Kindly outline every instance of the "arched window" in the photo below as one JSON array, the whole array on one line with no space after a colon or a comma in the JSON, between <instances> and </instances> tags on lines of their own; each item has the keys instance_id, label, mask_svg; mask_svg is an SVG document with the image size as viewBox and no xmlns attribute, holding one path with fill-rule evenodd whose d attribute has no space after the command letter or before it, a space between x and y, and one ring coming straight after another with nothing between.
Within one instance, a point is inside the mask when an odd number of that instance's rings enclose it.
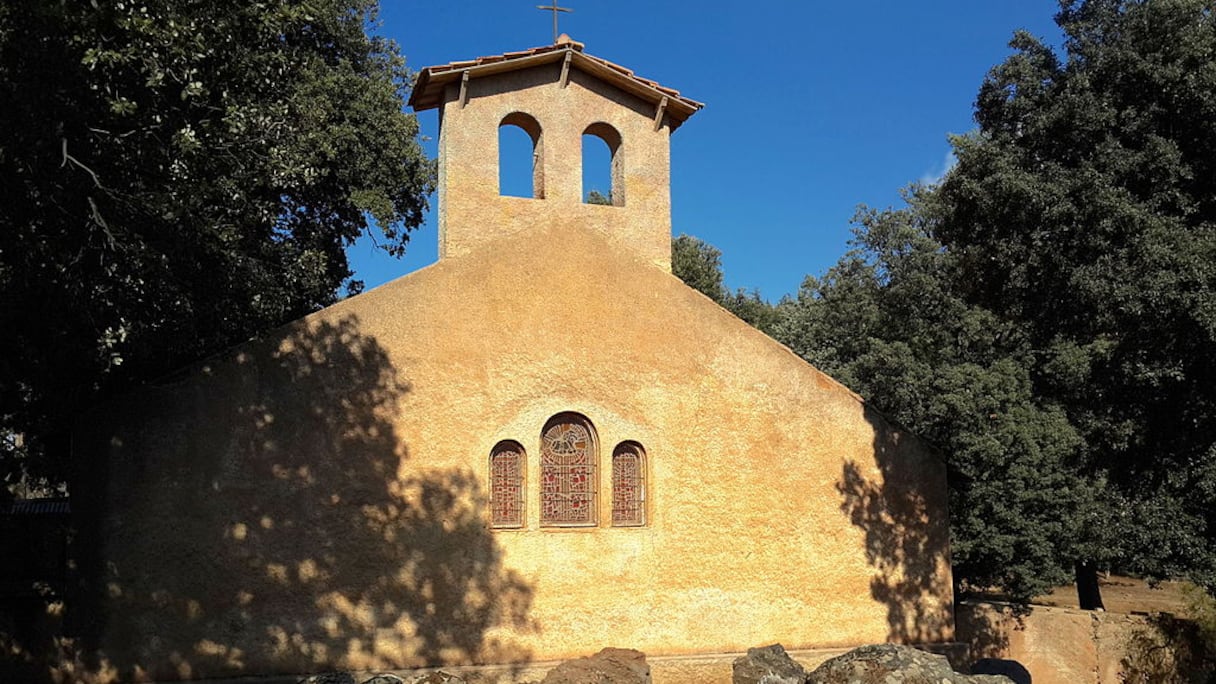
<instances>
[{"instance_id":1,"label":"arched window","mask_svg":"<svg viewBox=\"0 0 1216 684\"><path fill-rule=\"evenodd\" d=\"M583 194L585 203L625 206L625 193L621 136L617 130L607 123L597 122L587 127L582 136L582 156Z\"/></svg>"},{"instance_id":2,"label":"arched window","mask_svg":"<svg viewBox=\"0 0 1216 684\"><path fill-rule=\"evenodd\" d=\"M543 156L543 141L541 127L535 118L522 112L515 112L504 117L499 126L499 194L540 199L544 199Z\"/></svg>"},{"instance_id":3,"label":"arched window","mask_svg":"<svg viewBox=\"0 0 1216 684\"><path fill-rule=\"evenodd\" d=\"M594 526L597 522L596 499L596 468L598 455L594 429L586 418L578 414L564 413L549 419L542 432L541 477L541 526Z\"/></svg>"},{"instance_id":4,"label":"arched window","mask_svg":"<svg viewBox=\"0 0 1216 684\"><path fill-rule=\"evenodd\" d=\"M526 464L526 457L524 449L519 443L512 441L504 441L498 443L491 452L490 458L491 502L491 526L495 528L521 528L524 522L524 476Z\"/></svg>"},{"instance_id":5,"label":"arched window","mask_svg":"<svg viewBox=\"0 0 1216 684\"><path fill-rule=\"evenodd\" d=\"M646 473L645 454L641 445L635 442L623 442L614 449L612 460L612 526L642 526L646 524Z\"/></svg>"}]
</instances>

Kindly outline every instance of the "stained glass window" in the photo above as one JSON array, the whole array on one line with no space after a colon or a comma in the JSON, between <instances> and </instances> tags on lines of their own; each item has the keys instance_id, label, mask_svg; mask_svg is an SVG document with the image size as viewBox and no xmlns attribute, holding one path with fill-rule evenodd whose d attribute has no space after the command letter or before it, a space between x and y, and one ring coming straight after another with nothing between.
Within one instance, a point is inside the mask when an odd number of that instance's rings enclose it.
<instances>
[{"instance_id":1,"label":"stained glass window","mask_svg":"<svg viewBox=\"0 0 1216 684\"><path fill-rule=\"evenodd\" d=\"M541 524L547 526L596 525L596 447L591 424L583 417L564 413L552 419L546 425L542 433L541 476Z\"/></svg>"},{"instance_id":2,"label":"stained glass window","mask_svg":"<svg viewBox=\"0 0 1216 684\"><path fill-rule=\"evenodd\" d=\"M524 518L524 506L523 485L525 462L525 455L522 446L514 442L501 442L493 449L490 459L492 528L518 528L523 526Z\"/></svg>"},{"instance_id":3,"label":"stained glass window","mask_svg":"<svg viewBox=\"0 0 1216 684\"><path fill-rule=\"evenodd\" d=\"M644 454L640 445L630 442L626 442L617 446L613 453L612 464L612 526L641 526L646 524L645 513L645 471Z\"/></svg>"}]
</instances>

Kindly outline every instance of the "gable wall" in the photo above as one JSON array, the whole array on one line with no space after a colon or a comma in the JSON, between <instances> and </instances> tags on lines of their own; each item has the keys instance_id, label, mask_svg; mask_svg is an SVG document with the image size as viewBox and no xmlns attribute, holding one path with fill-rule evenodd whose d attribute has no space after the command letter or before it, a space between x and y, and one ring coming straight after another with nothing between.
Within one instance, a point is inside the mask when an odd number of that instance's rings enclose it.
<instances>
[{"instance_id":1,"label":"gable wall","mask_svg":"<svg viewBox=\"0 0 1216 684\"><path fill-rule=\"evenodd\" d=\"M109 494L91 505L105 553L93 560L95 640L116 672L146 671L163 677L540 660L588 654L608 645L638 648L651 655L722 652L779 641L791 649L888 641L935 642L953 638L943 466L919 442L893 428L846 390L665 272L621 251L595 231L569 227L529 229L463 258L452 258L335 306L159 387L118 402L85 423L76 439ZM600 526L593 529L539 529L539 432L549 416L575 410L593 422L600 441ZM488 452L501 439L516 439L527 449L526 530L488 529ZM648 453L650 523L644 528L610 528L610 449L623 439L640 441Z\"/></svg>"}]
</instances>

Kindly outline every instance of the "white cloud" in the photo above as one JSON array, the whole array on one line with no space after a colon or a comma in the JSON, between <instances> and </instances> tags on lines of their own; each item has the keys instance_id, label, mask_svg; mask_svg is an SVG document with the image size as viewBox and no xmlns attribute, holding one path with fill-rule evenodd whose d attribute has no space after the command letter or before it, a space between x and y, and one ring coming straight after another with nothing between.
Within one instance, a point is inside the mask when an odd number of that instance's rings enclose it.
<instances>
[{"instance_id":1,"label":"white cloud","mask_svg":"<svg viewBox=\"0 0 1216 684\"><path fill-rule=\"evenodd\" d=\"M947 152L941 164L932 168L921 175L917 182L923 185L937 185L944 177L957 163L957 159L952 149Z\"/></svg>"}]
</instances>

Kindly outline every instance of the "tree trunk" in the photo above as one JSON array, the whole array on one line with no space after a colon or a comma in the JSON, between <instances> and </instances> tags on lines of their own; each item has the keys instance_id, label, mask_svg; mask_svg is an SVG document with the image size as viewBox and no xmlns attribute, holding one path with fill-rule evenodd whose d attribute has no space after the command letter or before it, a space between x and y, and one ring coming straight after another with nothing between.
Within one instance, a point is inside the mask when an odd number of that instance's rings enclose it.
<instances>
[{"instance_id":1,"label":"tree trunk","mask_svg":"<svg viewBox=\"0 0 1216 684\"><path fill-rule=\"evenodd\" d=\"M1105 610L1102 601L1096 564L1091 561L1076 561L1075 568L1075 578L1078 595L1079 605L1082 610Z\"/></svg>"}]
</instances>

